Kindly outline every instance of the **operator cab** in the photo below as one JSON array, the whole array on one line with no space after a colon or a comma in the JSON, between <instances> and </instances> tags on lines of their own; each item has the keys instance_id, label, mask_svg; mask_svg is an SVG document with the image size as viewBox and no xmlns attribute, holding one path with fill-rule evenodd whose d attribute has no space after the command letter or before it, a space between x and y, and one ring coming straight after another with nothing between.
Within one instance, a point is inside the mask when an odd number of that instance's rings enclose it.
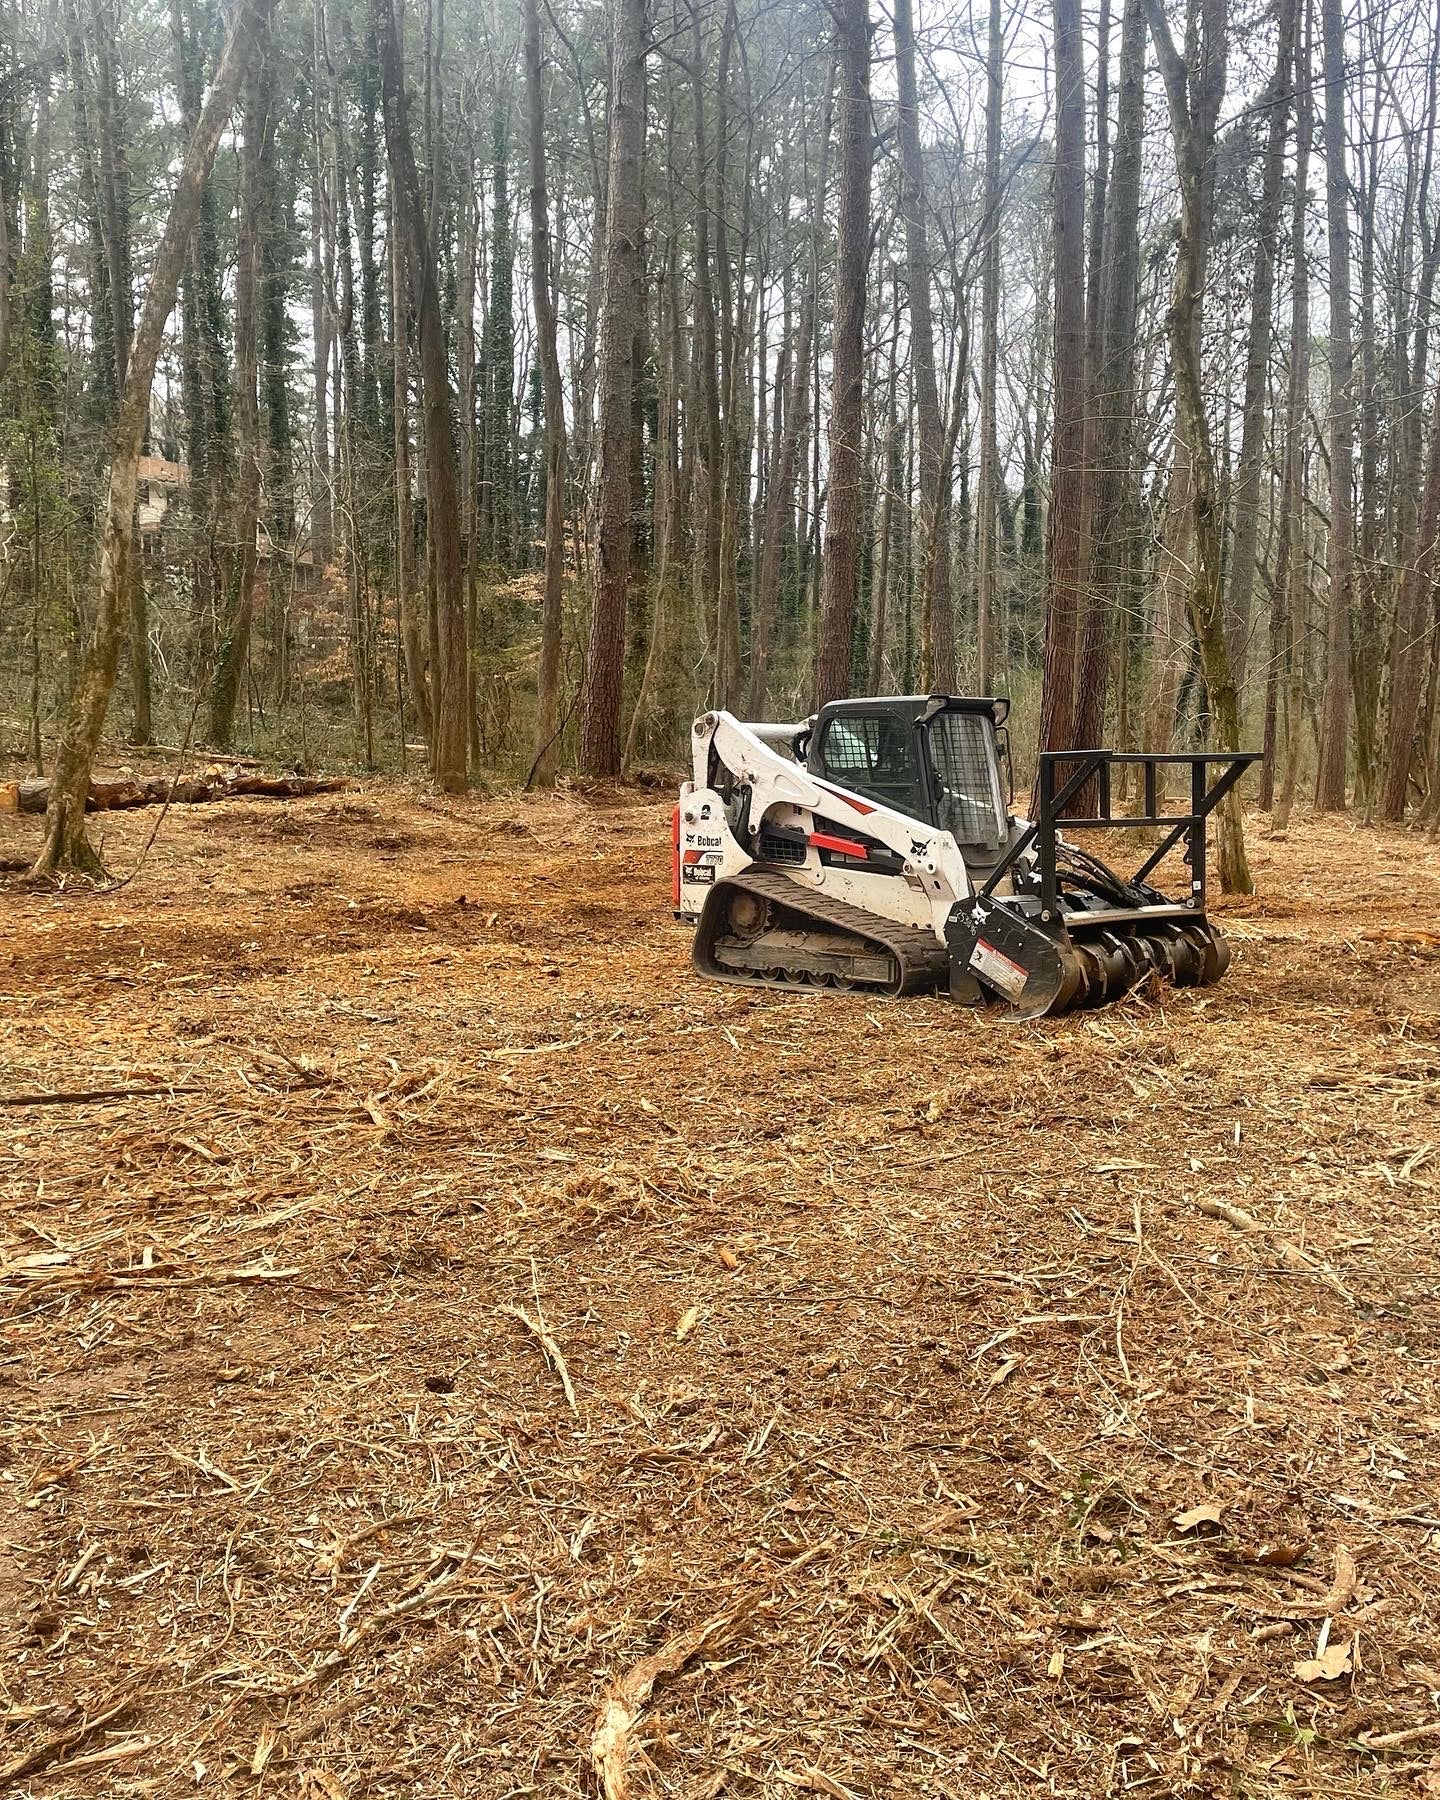
<instances>
[{"instance_id":1,"label":"operator cab","mask_svg":"<svg viewBox=\"0 0 1440 1800\"><path fill-rule=\"evenodd\" d=\"M794 748L810 773L952 834L972 872L995 864L1015 828L1009 809L1008 744L1003 745L1008 769L1002 774L1000 732L1009 711L1009 700L936 695L847 699L824 705Z\"/></svg>"}]
</instances>

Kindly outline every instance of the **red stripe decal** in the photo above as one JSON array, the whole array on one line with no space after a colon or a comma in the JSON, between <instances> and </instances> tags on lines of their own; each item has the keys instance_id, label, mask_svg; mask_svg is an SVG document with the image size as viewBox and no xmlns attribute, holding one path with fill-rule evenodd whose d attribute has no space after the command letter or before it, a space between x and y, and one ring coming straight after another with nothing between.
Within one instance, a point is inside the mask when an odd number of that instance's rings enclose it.
<instances>
[{"instance_id":1,"label":"red stripe decal","mask_svg":"<svg viewBox=\"0 0 1440 1800\"><path fill-rule=\"evenodd\" d=\"M817 779L816 784L843 801L859 813L865 815L874 811L875 807L860 800L826 782Z\"/></svg>"},{"instance_id":2,"label":"red stripe decal","mask_svg":"<svg viewBox=\"0 0 1440 1800\"><path fill-rule=\"evenodd\" d=\"M683 861L686 866L693 866L702 860L703 852L693 849L686 849L683 853Z\"/></svg>"},{"instance_id":3,"label":"red stripe decal","mask_svg":"<svg viewBox=\"0 0 1440 1800\"><path fill-rule=\"evenodd\" d=\"M868 851L865 845L857 841L813 831L809 836L809 843L818 848L828 850L835 853L862 859L868 858Z\"/></svg>"}]
</instances>

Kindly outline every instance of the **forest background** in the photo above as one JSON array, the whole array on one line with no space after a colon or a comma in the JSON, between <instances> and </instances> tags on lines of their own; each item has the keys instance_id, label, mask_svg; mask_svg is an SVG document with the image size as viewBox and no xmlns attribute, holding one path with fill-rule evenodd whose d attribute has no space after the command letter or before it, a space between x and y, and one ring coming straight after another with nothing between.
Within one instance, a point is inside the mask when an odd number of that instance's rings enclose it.
<instances>
[{"instance_id":1,"label":"forest background","mask_svg":"<svg viewBox=\"0 0 1440 1800\"><path fill-rule=\"evenodd\" d=\"M423 769L442 787L675 765L696 711L716 702L753 717L797 717L845 691L1004 691L1016 700L1016 748L1258 746L1268 753L1247 794L1283 830L1295 800L1440 826L1440 643L1434 563L1440 484L1430 332L1440 236L1436 183L1437 17L1424 0L1380 7L1363 0L1061 0L1035 8L1000 0L833 0L411 0L20 0L0 17L0 701L15 756L53 774L44 866L89 862L80 800L104 734L306 765ZM1239 808L1220 831L1225 884L1249 886Z\"/></svg>"}]
</instances>

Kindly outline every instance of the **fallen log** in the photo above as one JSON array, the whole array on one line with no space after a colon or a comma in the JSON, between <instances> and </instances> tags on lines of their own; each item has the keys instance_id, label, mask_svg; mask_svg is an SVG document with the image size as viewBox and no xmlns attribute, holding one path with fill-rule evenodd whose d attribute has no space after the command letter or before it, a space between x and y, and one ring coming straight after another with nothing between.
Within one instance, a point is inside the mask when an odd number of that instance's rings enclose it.
<instances>
[{"instance_id":1,"label":"fallen log","mask_svg":"<svg viewBox=\"0 0 1440 1800\"><path fill-rule=\"evenodd\" d=\"M261 775L209 773L173 780L166 776L91 782L87 799L86 812L130 809L167 804L189 805L242 797L291 799L344 790L351 785L345 778L269 777ZM0 811L15 814L44 814L48 805L50 786L48 779L36 778L0 783Z\"/></svg>"}]
</instances>

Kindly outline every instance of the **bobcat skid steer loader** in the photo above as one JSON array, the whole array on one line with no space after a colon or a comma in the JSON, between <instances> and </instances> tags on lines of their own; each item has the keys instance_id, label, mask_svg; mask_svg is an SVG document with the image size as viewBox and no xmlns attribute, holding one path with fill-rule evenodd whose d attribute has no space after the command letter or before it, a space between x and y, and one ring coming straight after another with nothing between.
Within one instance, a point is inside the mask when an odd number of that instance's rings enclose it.
<instances>
[{"instance_id":1,"label":"bobcat skid steer loader","mask_svg":"<svg viewBox=\"0 0 1440 1800\"><path fill-rule=\"evenodd\" d=\"M693 725L693 779L683 785L673 821L673 897L677 915L696 923L693 964L707 978L749 986L852 989L892 995L947 989L954 998L1029 1019L1117 999L1151 972L1176 986L1209 984L1221 978L1230 961L1229 946L1205 914L1206 818L1257 755L1079 752L1040 756L1036 820L1010 813L1005 700L934 695L843 700L799 724L745 724L726 711L709 711ZM1097 828L1158 827L1165 834L1137 872L1125 878L1060 835L1063 824ZM1149 883L1150 875L1183 839L1190 891L1173 900ZM1112 770L1138 765L1144 802L1138 815L1115 815L1111 805ZM1158 812L1161 766L1187 771L1186 798L1177 811ZM1066 815L1088 788L1094 817Z\"/></svg>"}]
</instances>

